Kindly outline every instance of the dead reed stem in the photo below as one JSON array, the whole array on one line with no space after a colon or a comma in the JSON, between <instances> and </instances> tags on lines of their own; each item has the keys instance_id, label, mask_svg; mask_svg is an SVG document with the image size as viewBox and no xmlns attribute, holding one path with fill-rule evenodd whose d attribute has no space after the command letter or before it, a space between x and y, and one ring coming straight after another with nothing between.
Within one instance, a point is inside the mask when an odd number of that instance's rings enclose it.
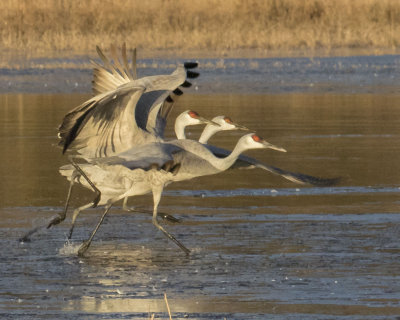
<instances>
[{"instance_id":1,"label":"dead reed stem","mask_svg":"<svg viewBox=\"0 0 400 320\"><path fill-rule=\"evenodd\" d=\"M165 292L164 294L164 298L166 305L169 317L170 320L172 320L172 317L169 305L167 298L167 296Z\"/></svg>"},{"instance_id":2,"label":"dead reed stem","mask_svg":"<svg viewBox=\"0 0 400 320\"><path fill-rule=\"evenodd\" d=\"M154 0L150 1L128 0L88 0L84 1L72 0L3 0L0 12L0 45L4 50L13 51L18 50L33 54L67 50L76 53L92 52L97 44L107 48L112 43L121 43L126 40L128 46L152 50L163 49L172 49L180 51L201 50L224 52L232 50L251 49L271 50L357 48L396 48L400 46L400 1L382 0L253 0L226 0L222 2L218 0Z\"/></svg>"}]
</instances>

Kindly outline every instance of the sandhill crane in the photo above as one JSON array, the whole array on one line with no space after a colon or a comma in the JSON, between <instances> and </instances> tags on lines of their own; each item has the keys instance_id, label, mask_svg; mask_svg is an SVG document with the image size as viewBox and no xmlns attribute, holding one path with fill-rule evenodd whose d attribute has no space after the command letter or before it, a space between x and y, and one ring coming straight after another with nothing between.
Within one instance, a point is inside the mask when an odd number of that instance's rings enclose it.
<instances>
[{"instance_id":1,"label":"sandhill crane","mask_svg":"<svg viewBox=\"0 0 400 320\"><path fill-rule=\"evenodd\" d=\"M279 175L293 182L301 184L308 184L316 186L330 186L337 183L340 179L336 178L321 178L301 173L296 173L266 164L254 158L243 155L240 155L236 161L231 167L230 169L252 169L256 168L265 170L274 174ZM208 141L212 136L221 131L228 130L250 130L245 127L233 122L231 118L224 116L219 116L212 118L212 122L207 124L202 133L198 141L203 144L207 144ZM229 155L230 151L210 145L205 146L216 156L223 157Z\"/></svg>"},{"instance_id":2,"label":"sandhill crane","mask_svg":"<svg viewBox=\"0 0 400 320\"><path fill-rule=\"evenodd\" d=\"M50 219L50 221L46 224L46 228L49 228L60 223L65 220L68 209L74 181L80 176L84 177L92 189L97 195L95 199L90 203L76 209L75 209L74 213L92 207L96 207L100 198L100 191L96 186L96 185L89 180L85 173L75 162L74 157L69 157L70 161L74 169L71 173L71 175L68 180L70 180L70 184L64 209L61 213ZM176 119L175 126L176 136L184 139L185 137L184 131L186 127L201 124L206 124L211 125L215 128L219 128L220 124L201 117L197 112L190 110L186 110L179 115ZM143 209L138 210L127 206L128 197L126 197L123 202L123 210L132 212L153 213ZM29 241L31 236L44 227L38 227L31 230L19 239L23 242ZM177 219L171 215L162 212L158 212L160 217L171 222L179 222L179 219ZM92 161L92 158L81 157L86 159L88 162ZM156 137L155 137L155 141L162 140ZM110 186L113 183L109 183Z\"/></svg>"},{"instance_id":3,"label":"sandhill crane","mask_svg":"<svg viewBox=\"0 0 400 320\"><path fill-rule=\"evenodd\" d=\"M175 121L175 127L174 125L175 134L177 139L186 139L185 131L186 127L191 126L198 124L207 124L203 130L199 140L200 143L206 143L208 139L218 132L222 131L231 130L242 130L249 131L249 129L243 126L233 122L230 117L224 116L220 116L214 117L211 121L206 119L202 117L196 112L192 110L187 110L178 115ZM159 216L163 217L163 218L173 222L177 222L179 220L169 215L159 212ZM127 206L127 202L128 198L125 198L123 202L123 209L127 211L132 211L136 212L137 210ZM144 210L140 210L143 212Z\"/></svg>"},{"instance_id":4,"label":"sandhill crane","mask_svg":"<svg viewBox=\"0 0 400 320\"><path fill-rule=\"evenodd\" d=\"M248 131L250 130L246 127L237 123L233 122L231 118L223 115L219 116L217 116L212 119L212 123L207 124L203 131L202 132L198 141L203 144L206 144L211 137L217 133L221 131L236 130L241 130ZM219 124L218 125L218 126L214 124L215 123Z\"/></svg>"},{"instance_id":5,"label":"sandhill crane","mask_svg":"<svg viewBox=\"0 0 400 320\"><path fill-rule=\"evenodd\" d=\"M187 79L198 77L198 73L189 70L197 67L197 63L189 62L178 68L170 75L158 75L137 79L136 68L136 57L135 50L132 60L132 67L130 67L126 57L126 48L124 44L121 51L122 63L118 58L115 46L111 47L115 67L102 52L99 47L96 47L98 54L103 62L103 66L95 63L93 83L93 93L98 94L67 114L59 128L60 143L63 147L63 152L69 149L75 150L88 160L94 157L107 157L139 145L157 141L163 141L166 120L176 100L184 92L178 87L185 88L190 87L191 83ZM175 132L178 139L185 139L184 130L186 126L203 123L213 124L201 117L194 111L189 110L179 115L175 123ZM229 118L224 117L225 121L221 122L222 130L242 127L231 122ZM49 223L48 227L59 223L65 219L68 201L63 214ZM127 197L123 203L123 208L130 211L134 210L127 207ZM162 215L170 220L177 221L171 215ZM70 196L72 183L67 198ZM214 122L214 132L217 127ZM92 205L96 206L96 200Z\"/></svg>"},{"instance_id":6,"label":"sandhill crane","mask_svg":"<svg viewBox=\"0 0 400 320\"><path fill-rule=\"evenodd\" d=\"M108 156L145 143L163 140L165 124L174 102L183 92L177 87L180 82L182 88L191 86L187 79L197 77L198 73L188 70L197 67L197 63L185 63L183 69L178 69L170 75L163 75L147 77L136 80L136 60L135 53L132 60L133 68L129 67L126 57L125 44L122 49L122 63L118 58L115 47L111 47L115 68L97 46L97 51L105 66L97 65L94 70L93 90L100 95L90 100L66 115L59 131L65 151L69 148L75 148L79 153L86 154L85 158ZM241 156L235 167L257 167L283 176L298 183L309 183L320 186L333 184L335 180L329 179L323 179L301 174L292 174L291 172L264 164L255 159ZM220 128L209 124L203 132L200 138L200 143L206 143L208 138L213 134L221 130L240 129L240 125L234 124L228 117L217 117L214 122L219 120ZM175 123L175 130L178 139L185 138L184 127L191 124L178 119ZM227 155L230 151L222 149L212 148L217 155ZM136 85L147 87L142 94L134 89ZM178 118L193 117L193 111L188 111L186 115L182 113ZM125 94L136 96L125 100ZM125 199L123 207L127 208ZM121 132L127 133L120 136ZM159 98L154 99L154 95Z\"/></svg>"},{"instance_id":7,"label":"sandhill crane","mask_svg":"<svg viewBox=\"0 0 400 320\"><path fill-rule=\"evenodd\" d=\"M299 173L295 173L265 164L253 158L242 155L240 155L231 168L260 168L283 177L291 181L302 184L308 184L320 186L326 186L334 184L338 180L319 178ZM248 130L247 128L232 121L229 117L223 116L218 116L213 118L211 122L207 124L198 142L206 143L208 138L219 131L226 130ZM198 124L203 122L206 123L209 121L201 117L194 111L189 110L180 114L176 119L175 130L177 137L181 139L185 139L184 131L186 126ZM230 151L210 145L205 145L205 147L219 157L225 157L230 154ZM123 203L123 209L127 211L136 212L142 212L153 213L143 209L139 210L127 207L127 201L128 197L125 197ZM74 222L80 211L84 210L92 206L91 202L74 210ZM168 214L158 212L159 216L172 222L180 221ZM75 170L68 179L71 183L70 188L72 188L74 181L80 173ZM89 186L96 191L95 182ZM69 191L66 204L68 204L71 192ZM65 219L67 205L63 216ZM112 182L106 183L111 187ZM189 142L185 142L186 148L188 145ZM110 178L110 173L106 175ZM104 172L101 174L107 174ZM85 167L88 168L87 164Z\"/></svg>"},{"instance_id":8,"label":"sandhill crane","mask_svg":"<svg viewBox=\"0 0 400 320\"><path fill-rule=\"evenodd\" d=\"M137 79L136 66L136 50L133 51L132 66L128 63L125 43L121 49L122 62L118 57L116 48L112 45L111 49L114 65L110 61L103 53L100 48L96 47L97 52L104 65L98 64L92 61L95 65L93 72L93 92L97 95L66 114L59 128L60 143L63 147L63 152L70 150L76 151L86 160L96 157L107 157L139 145L157 141L163 141L167 118L176 100L183 93L182 89L192 86L188 79L196 78L199 74L190 70L197 67L197 63L188 62L179 67L170 75L160 75L145 77ZM185 126L206 123L210 123L210 121L201 117L195 112L189 110L180 114L180 121L185 125L178 125L183 131ZM67 201L63 214L48 224L49 227L64 220L68 205ZM132 211L126 204L128 199L124 199L123 208ZM171 216L163 215L172 220L177 220ZM72 183L67 198L70 196ZM178 130L177 135L182 134ZM97 205L95 200L93 206Z\"/></svg>"},{"instance_id":9,"label":"sandhill crane","mask_svg":"<svg viewBox=\"0 0 400 320\"><path fill-rule=\"evenodd\" d=\"M188 79L196 78L199 74L190 70L197 67L197 63L190 62L178 67L172 74L152 76L137 79L136 66L136 50L133 51L132 63L130 67L127 59L125 43L121 51L122 60L118 58L116 46L110 47L115 67L102 52L99 47L95 47L104 65L95 64L93 83L93 92L97 95L73 110L66 115L59 129L60 143L63 147L64 152L68 149L75 150L86 158L109 156L129 149L134 146L156 141L162 141L167 118L175 102L183 92L181 89L192 86ZM327 186L336 183L339 179L323 179L299 173L295 173L265 164L253 158L241 156L233 167L246 168L260 168L282 176L297 183L307 183L319 186ZM200 143L206 143L208 138L213 134L219 131L228 129L229 120L219 124L219 128L209 124L200 138ZM230 151L210 146L211 151L220 156L226 156ZM178 139L184 138L184 124L181 124L176 132ZM235 124L233 128L241 128ZM214 122L221 120L216 118Z\"/></svg>"},{"instance_id":10,"label":"sandhill crane","mask_svg":"<svg viewBox=\"0 0 400 320\"><path fill-rule=\"evenodd\" d=\"M133 72L126 61L125 46L122 51L124 68L119 61L118 57L114 57L115 68L97 46L98 52L105 66L96 65L93 89L98 94L66 114L59 129L60 144L63 148L63 152L70 150L75 151L87 158L105 157L120 153L133 147L155 141L162 141L167 118L177 98L184 92L180 89L192 86L188 79L196 78L199 74L190 70L198 67L196 62L187 62L177 67L175 71L168 75L160 75L144 77L139 79L134 79Z\"/></svg>"},{"instance_id":11,"label":"sandhill crane","mask_svg":"<svg viewBox=\"0 0 400 320\"><path fill-rule=\"evenodd\" d=\"M114 203L129 196L140 195L152 192L153 196L153 224L182 249L187 255L190 251L160 225L157 220L157 209L160 201L163 188L171 182L187 180L202 176L215 174L227 170L236 160L242 152L251 149L268 148L279 151L286 152L283 148L272 145L252 132L240 138L232 152L225 158L216 157L201 143L191 140L177 140L165 143L156 142L133 148L116 156L94 160L92 164L80 164L81 169L86 173L85 179L79 178L78 182L91 189L90 181L101 191L99 205L105 205L105 210L99 222L96 226L88 240L83 243L78 252L81 255L86 251L105 216ZM74 174L75 168L71 165L60 167L60 173L70 179L75 179ZM80 211L87 208L89 204L80 208L74 212L70 234L71 236L75 221Z\"/></svg>"},{"instance_id":12,"label":"sandhill crane","mask_svg":"<svg viewBox=\"0 0 400 320\"><path fill-rule=\"evenodd\" d=\"M187 126L191 126L201 124L206 124L214 126L212 127L218 128L219 124L202 117L196 112L191 110L183 111L176 119L175 124L175 131L177 137L184 137L184 131ZM54 225L58 224L64 220L65 220L73 185L74 185L74 178L69 181L71 181L64 210L60 215L55 217L48 223L47 228L49 228ZM69 158L75 169L76 169L72 175L73 175L75 179L78 175L83 175L86 179L85 174L74 161L74 158ZM123 202L123 209L127 211L134 212L138 212L136 211L151 213L146 210L137 210L133 208L128 207L127 204L128 197L126 197ZM159 215L164 219L168 220L172 222L178 222L179 220L168 214L163 213L159 212ZM92 203L78 209L82 210L91 207L97 207L98 198L97 196ZM95 184L90 184L91 188L99 195L101 194ZM154 141L162 141L161 138L154 135ZM90 158L85 158L89 163L93 160Z\"/></svg>"},{"instance_id":13,"label":"sandhill crane","mask_svg":"<svg viewBox=\"0 0 400 320\"><path fill-rule=\"evenodd\" d=\"M108 161L115 156L122 157L125 149L131 152L142 145L148 146L157 142L162 142L166 120L175 100L184 92L180 89L191 86L187 79L198 77L198 73L189 70L197 67L197 63L186 63L175 70L173 74L147 77L136 80L136 67L129 70L124 46L122 51L123 61L123 68L113 49L116 69L103 54L99 48L97 48L105 67L98 65L94 72L94 80L93 91L98 94L66 115L59 129L59 135L64 152L71 149L77 151L89 162L94 158L104 157L104 163L109 167ZM284 170L258 163L255 159L241 156L235 165L256 166L281 175L293 181L299 182L318 183L323 180L308 179L314 177L298 174L294 174ZM71 160L73 171L69 171L71 183L67 198L69 199L73 182L81 175L98 195L94 202L79 208L74 213L74 221L81 210L97 204L98 199L104 198L97 186L99 182L92 175L89 179L85 172ZM230 151L206 145L202 146L216 155L228 156ZM186 143L184 150L198 157L199 146ZM54 219L47 225L49 227L60 222L66 217L62 216ZM201 142L205 143L214 131L206 132L206 136L201 138ZM179 139L184 132L184 125L177 135ZM94 164L87 164L85 168L95 168ZM136 158L133 162L129 159L129 163L136 163ZM144 170L140 166L135 170ZM111 169L111 176L116 174ZM124 201L124 208L126 204L127 195ZM65 214L68 206L68 200L65 209ZM112 187L117 188L118 182ZM163 166L169 168L166 162ZM159 170L167 172L170 170Z\"/></svg>"},{"instance_id":14,"label":"sandhill crane","mask_svg":"<svg viewBox=\"0 0 400 320\"><path fill-rule=\"evenodd\" d=\"M137 79L136 64L136 50L133 51L132 66L128 63L125 44L123 44L121 52L122 59L120 60L115 46L111 46L111 54L113 58L114 66L97 45L96 50L104 65L98 64L92 61L95 66L93 72L93 91L96 96L74 109L65 116L59 130L60 143L63 147L63 152L69 149L74 150L83 155L85 159L110 156L139 145L157 141L163 141L167 118L175 102L183 93L182 89L192 86L188 79L195 78L200 74L189 70L197 67L197 63L188 62L177 68L172 74L151 76ZM180 115L175 122L177 138L184 136L184 130L186 126L211 122L201 117L196 112L189 110ZM49 226L56 224L63 220L68 202L61 219L55 219ZM128 207L126 198L123 203L123 209L133 211L134 209ZM169 215L162 215L172 221L177 220ZM93 206L97 205L94 201Z\"/></svg>"}]
</instances>

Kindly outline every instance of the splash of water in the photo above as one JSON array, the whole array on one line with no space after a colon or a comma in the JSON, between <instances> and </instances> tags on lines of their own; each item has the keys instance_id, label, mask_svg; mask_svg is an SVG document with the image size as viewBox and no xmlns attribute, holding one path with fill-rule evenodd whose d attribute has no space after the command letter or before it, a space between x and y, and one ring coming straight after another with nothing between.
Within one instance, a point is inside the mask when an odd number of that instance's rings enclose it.
<instances>
[{"instance_id":1,"label":"splash of water","mask_svg":"<svg viewBox=\"0 0 400 320\"><path fill-rule=\"evenodd\" d=\"M77 256L80 245L81 244L75 244L70 242L69 239L64 243L64 246L59 249L59 254L63 256Z\"/></svg>"}]
</instances>

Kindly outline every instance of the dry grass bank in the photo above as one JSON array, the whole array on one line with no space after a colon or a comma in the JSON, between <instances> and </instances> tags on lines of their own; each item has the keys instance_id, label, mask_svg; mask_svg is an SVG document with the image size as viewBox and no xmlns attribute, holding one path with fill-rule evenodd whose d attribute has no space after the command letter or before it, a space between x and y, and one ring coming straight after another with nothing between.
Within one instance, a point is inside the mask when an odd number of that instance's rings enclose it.
<instances>
[{"instance_id":1,"label":"dry grass bank","mask_svg":"<svg viewBox=\"0 0 400 320\"><path fill-rule=\"evenodd\" d=\"M348 48L395 49L400 47L400 1L384 0L228 0L221 1L217 0L85 0L3 0L0 12L0 44L3 52L14 52L17 48L28 54L39 55L62 50L78 53L93 52L96 44L108 47L110 43L119 43L126 41L128 46L151 50L172 49L179 52L198 51L212 51L219 54L231 51L253 49L264 51L271 50L306 50Z\"/></svg>"}]
</instances>

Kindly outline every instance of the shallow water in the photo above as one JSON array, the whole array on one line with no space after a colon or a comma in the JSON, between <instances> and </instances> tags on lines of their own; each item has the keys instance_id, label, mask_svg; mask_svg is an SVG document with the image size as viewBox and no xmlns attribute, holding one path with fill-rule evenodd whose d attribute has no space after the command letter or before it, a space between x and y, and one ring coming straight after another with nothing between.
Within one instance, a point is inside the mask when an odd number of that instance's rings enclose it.
<instances>
[{"instance_id":1,"label":"shallow water","mask_svg":"<svg viewBox=\"0 0 400 320\"><path fill-rule=\"evenodd\" d=\"M200 77L194 81L196 90L202 93L237 93L246 94L251 93L268 94L301 92L317 93L398 93L398 84L400 80L400 55L360 56L317 57L242 59L223 58L219 59L141 59L139 51L138 70L138 76L144 76L172 72L178 63L195 60L199 62ZM11 62L9 68L0 68L0 93L71 93L86 93L91 91L92 66L89 62L89 57L71 57L70 59L54 59L46 58L21 61L16 64ZM101 62L98 57L90 57L93 60Z\"/></svg>"},{"instance_id":2,"label":"shallow water","mask_svg":"<svg viewBox=\"0 0 400 320\"><path fill-rule=\"evenodd\" d=\"M80 216L72 241L65 243L71 217L60 225L38 234L28 243L19 243L17 239L32 227L41 225L62 209L68 186L56 169L67 161L57 146L56 129L65 112L84 101L87 94L0 95L0 170L2 181L0 188L0 316L9 319L68 319L85 318L96 319L147 318L150 312L167 319L163 293L167 295L174 319L326 319L397 319L400 312L400 216L399 212L400 200L400 95L383 93L328 94L290 92L278 94L183 95L171 117L190 107L207 117L224 114L253 129L269 141L287 149L288 153L260 150L247 153L272 165L293 171L319 176L343 178L337 186L325 188L298 185L266 172L254 170L229 172L169 186L161 200L160 209L183 219L178 225L166 224L166 228L193 251L189 258L152 226L149 215L125 213L117 206L111 210L85 257L78 259L76 252L80 244L89 234L99 218L102 209L91 209ZM228 148L233 147L241 132L218 134L210 143ZM93 199L88 190L74 192L73 206L79 206ZM130 199L130 204L151 208L151 196ZM192 128L189 137L197 138L201 128ZM168 136L173 137L169 126Z\"/></svg>"}]
</instances>

